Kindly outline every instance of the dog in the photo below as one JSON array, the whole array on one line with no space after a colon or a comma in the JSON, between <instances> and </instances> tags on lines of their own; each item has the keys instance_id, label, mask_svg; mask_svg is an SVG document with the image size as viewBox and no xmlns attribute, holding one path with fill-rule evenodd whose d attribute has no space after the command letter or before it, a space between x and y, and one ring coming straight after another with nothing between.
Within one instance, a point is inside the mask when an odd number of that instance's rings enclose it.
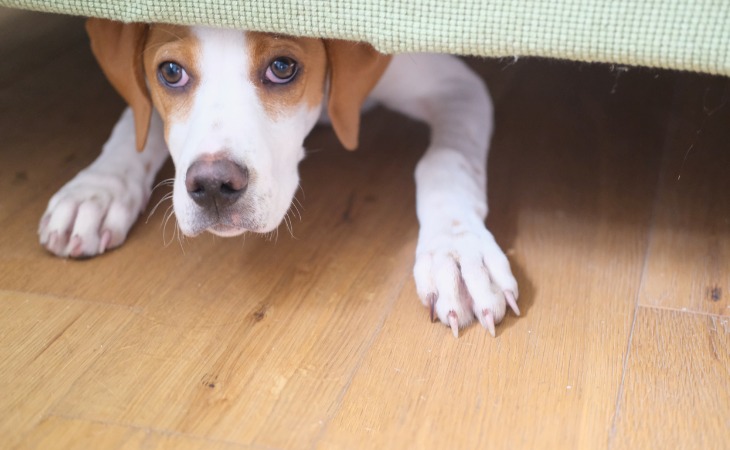
<instances>
[{"instance_id":1,"label":"dog","mask_svg":"<svg viewBox=\"0 0 730 450\"><path fill-rule=\"evenodd\" d=\"M413 273L418 294L425 307L458 337L459 329L476 319L493 335L508 306L518 315L518 288L507 258L486 227L486 165L493 120L492 102L483 81L459 59L451 55L421 54L382 55L366 43L289 36L238 30L137 23L127 24L91 17L86 24L93 53L111 84L128 104L97 159L64 186L50 200L39 226L40 243L50 252L61 257L91 257L120 246L148 201L157 172L170 155L174 163L173 206L181 233L191 237L206 231L221 236L235 236L246 232L265 233L277 228L288 210L299 183L298 164L305 156L303 140L320 119L328 120L341 144L349 150L357 148L361 107L371 100L430 125L431 143L416 167L416 211L420 226Z\"/></svg>"}]
</instances>

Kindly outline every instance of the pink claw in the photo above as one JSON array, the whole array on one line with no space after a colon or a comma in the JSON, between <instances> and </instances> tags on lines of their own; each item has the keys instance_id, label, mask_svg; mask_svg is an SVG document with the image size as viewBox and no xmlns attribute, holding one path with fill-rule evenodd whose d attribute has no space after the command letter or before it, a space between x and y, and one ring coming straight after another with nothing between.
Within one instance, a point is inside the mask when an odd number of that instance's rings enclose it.
<instances>
[{"instance_id":1,"label":"pink claw","mask_svg":"<svg viewBox=\"0 0 730 450\"><path fill-rule=\"evenodd\" d=\"M73 257L77 257L81 256L83 243L81 238L78 236L74 236L71 238L70 245L71 250L69 254Z\"/></svg>"},{"instance_id":2,"label":"pink claw","mask_svg":"<svg viewBox=\"0 0 730 450\"><path fill-rule=\"evenodd\" d=\"M495 328L494 317L490 310L484 309L482 312L481 317L479 317L480 322L484 328L488 330L492 337L496 337L496 332Z\"/></svg>"},{"instance_id":3,"label":"pink claw","mask_svg":"<svg viewBox=\"0 0 730 450\"><path fill-rule=\"evenodd\" d=\"M505 291L504 294L506 300L508 304L515 314L518 316L521 314L519 308L518 308L516 300L512 291Z\"/></svg>"},{"instance_id":4,"label":"pink claw","mask_svg":"<svg viewBox=\"0 0 730 450\"><path fill-rule=\"evenodd\" d=\"M55 249L58 238L58 234L57 231L53 231L50 235L48 240L47 247L49 250L54 251Z\"/></svg>"},{"instance_id":5,"label":"pink claw","mask_svg":"<svg viewBox=\"0 0 730 450\"><path fill-rule=\"evenodd\" d=\"M100 254L105 252L111 240L111 231L107 230L105 230L102 235L101 240L100 238L99 252Z\"/></svg>"},{"instance_id":6,"label":"pink claw","mask_svg":"<svg viewBox=\"0 0 730 450\"><path fill-rule=\"evenodd\" d=\"M432 323L435 321L435 304L437 300L438 296L434 293L427 295L427 301L429 305L430 311L430 319Z\"/></svg>"},{"instance_id":7,"label":"pink claw","mask_svg":"<svg viewBox=\"0 0 730 450\"><path fill-rule=\"evenodd\" d=\"M43 232L47 227L50 222L50 215L45 215L42 219L40 223L39 230L39 232Z\"/></svg>"},{"instance_id":8,"label":"pink claw","mask_svg":"<svg viewBox=\"0 0 730 450\"><path fill-rule=\"evenodd\" d=\"M453 334L455 338L458 338L459 336L458 319L456 314L453 310L448 313L448 321L451 328Z\"/></svg>"}]
</instances>

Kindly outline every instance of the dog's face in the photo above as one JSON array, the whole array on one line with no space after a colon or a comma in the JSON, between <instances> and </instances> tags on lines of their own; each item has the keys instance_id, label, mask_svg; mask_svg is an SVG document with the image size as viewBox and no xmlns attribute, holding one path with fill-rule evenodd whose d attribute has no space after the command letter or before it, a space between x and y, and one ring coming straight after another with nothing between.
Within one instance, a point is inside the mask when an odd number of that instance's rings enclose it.
<instances>
[{"instance_id":1,"label":"dog's face","mask_svg":"<svg viewBox=\"0 0 730 450\"><path fill-rule=\"evenodd\" d=\"M356 146L360 105L388 63L387 59L366 45L307 38L298 38L243 31L161 25L126 25L93 19L87 25L95 55L112 83L134 109L138 148L144 146L152 103L163 120L165 138L176 168L173 205L182 233L192 236L206 231L225 236L233 236L247 231L266 232L276 229L289 208L299 182L297 166L304 156L303 141L319 117L326 88L330 86L328 109L337 135L348 149ZM134 70L123 77L119 65L125 63Z\"/></svg>"},{"instance_id":2,"label":"dog's face","mask_svg":"<svg viewBox=\"0 0 730 450\"><path fill-rule=\"evenodd\" d=\"M303 140L319 118L325 84L326 56L322 40L280 37L267 34L196 28L153 26L149 31L144 56L144 69L152 100L165 125L165 137L176 167L173 203L181 230L188 236L207 230L220 235L236 235L247 230L265 232L277 227L288 209L298 185L297 165L304 156ZM230 161L229 168L223 168L221 183L231 182L227 178L242 169L240 186L233 186L244 192L231 201L224 196L200 200L190 193L191 177L206 177L211 170L211 161Z\"/></svg>"}]
</instances>

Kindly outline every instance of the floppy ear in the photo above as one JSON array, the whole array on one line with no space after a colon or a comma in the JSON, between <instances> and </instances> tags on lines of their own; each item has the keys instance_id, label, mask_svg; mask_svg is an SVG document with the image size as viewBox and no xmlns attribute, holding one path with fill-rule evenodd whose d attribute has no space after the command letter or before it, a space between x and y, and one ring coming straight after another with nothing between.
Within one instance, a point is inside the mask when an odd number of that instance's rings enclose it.
<instances>
[{"instance_id":1,"label":"floppy ear","mask_svg":"<svg viewBox=\"0 0 730 450\"><path fill-rule=\"evenodd\" d=\"M329 69L329 89L328 114L335 132L342 145L349 150L357 149L361 106L385 70L391 58L378 52L369 44L337 40L325 40Z\"/></svg>"},{"instance_id":2,"label":"floppy ear","mask_svg":"<svg viewBox=\"0 0 730 450\"><path fill-rule=\"evenodd\" d=\"M147 33L148 25L139 23L127 24L103 19L91 18L86 21L86 29L91 41L91 49L108 80L117 91L126 101L132 109L134 117L136 136L136 145L138 152L143 149L146 141L151 117L152 108L151 101L145 82L142 57Z\"/></svg>"}]
</instances>

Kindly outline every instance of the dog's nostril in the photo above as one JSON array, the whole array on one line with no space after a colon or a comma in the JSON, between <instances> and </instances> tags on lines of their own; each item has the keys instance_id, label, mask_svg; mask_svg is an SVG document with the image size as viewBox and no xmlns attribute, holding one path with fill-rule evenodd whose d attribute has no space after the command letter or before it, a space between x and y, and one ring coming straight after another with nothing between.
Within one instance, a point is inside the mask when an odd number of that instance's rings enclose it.
<instances>
[{"instance_id":1,"label":"dog's nostril","mask_svg":"<svg viewBox=\"0 0 730 450\"><path fill-rule=\"evenodd\" d=\"M220 188L221 192L224 194L234 194L240 191L242 189L234 187L235 186L231 183L223 183Z\"/></svg>"},{"instance_id":2,"label":"dog's nostril","mask_svg":"<svg viewBox=\"0 0 730 450\"><path fill-rule=\"evenodd\" d=\"M191 198L199 205L205 207L218 207L225 206L234 202L244 193L248 185L248 169L227 159L216 159L212 160L200 160L193 163L189 168L186 175L186 188Z\"/></svg>"}]
</instances>

